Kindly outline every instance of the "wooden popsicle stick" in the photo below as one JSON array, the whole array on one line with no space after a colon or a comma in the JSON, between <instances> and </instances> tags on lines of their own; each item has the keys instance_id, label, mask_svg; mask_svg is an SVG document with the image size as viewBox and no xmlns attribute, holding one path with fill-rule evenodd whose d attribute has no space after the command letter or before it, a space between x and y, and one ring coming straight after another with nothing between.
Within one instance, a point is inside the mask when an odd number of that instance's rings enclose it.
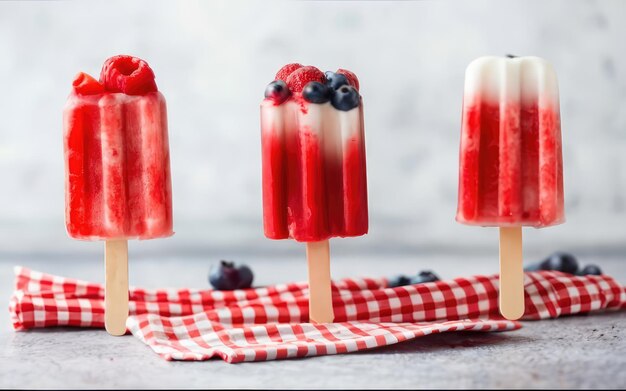
<instances>
[{"instance_id":1,"label":"wooden popsicle stick","mask_svg":"<svg viewBox=\"0 0 626 391\"><path fill-rule=\"evenodd\" d=\"M105 327L108 333L115 336L120 336L125 334L126 330L126 321L129 312L128 305L129 300L128 283L128 244L126 240L113 240L105 242Z\"/></svg>"},{"instance_id":2,"label":"wooden popsicle stick","mask_svg":"<svg viewBox=\"0 0 626 391\"><path fill-rule=\"evenodd\" d=\"M329 241L326 240L317 242L307 242L306 249L308 265L309 295L309 313L310 321L316 323L332 323L334 319L332 296L330 266Z\"/></svg>"},{"instance_id":3,"label":"wooden popsicle stick","mask_svg":"<svg viewBox=\"0 0 626 391\"><path fill-rule=\"evenodd\" d=\"M522 227L500 227L500 275L499 304L500 312L506 319L515 320L521 318L524 312L524 280L523 267L522 244Z\"/></svg>"}]
</instances>

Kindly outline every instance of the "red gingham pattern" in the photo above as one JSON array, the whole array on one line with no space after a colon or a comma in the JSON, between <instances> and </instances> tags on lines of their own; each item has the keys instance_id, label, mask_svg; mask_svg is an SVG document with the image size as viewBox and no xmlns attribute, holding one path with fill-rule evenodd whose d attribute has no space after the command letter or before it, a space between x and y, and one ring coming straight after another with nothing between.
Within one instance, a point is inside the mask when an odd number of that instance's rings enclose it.
<instances>
[{"instance_id":1,"label":"red gingham pattern","mask_svg":"<svg viewBox=\"0 0 626 391\"><path fill-rule=\"evenodd\" d=\"M313 355L341 353L387 345L435 332L460 330L503 331L520 327L519 323L502 320L498 312L497 297L498 280L496 276L481 276L392 288L388 288L386 279L344 279L333 284L333 303L337 322L329 325L315 325L308 323L307 283L286 284L246 290L230 291L171 289L148 290L139 288L130 288L130 315L127 325L130 331L166 359L201 360L217 355L229 362L265 360ZM45 274L16 266L16 288L10 304L11 318L15 329L58 326L103 327L103 285ZM525 274L526 311L523 319L542 319L603 309L626 309L626 290L609 276L574 276L557 272L542 271Z\"/></svg>"},{"instance_id":2,"label":"red gingham pattern","mask_svg":"<svg viewBox=\"0 0 626 391\"><path fill-rule=\"evenodd\" d=\"M517 329L522 326L517 322L502 320L463 320L421 323L342 322L327 324L299 323L277 323L242 326L228 326L209 320L205 312L185 317L161 317L157 315L147 314L129 317L127 324L131 332L166 360L206 360L217 356L230 363L246 361L261 361L321 355L341 354L395 344L404 341L436 333L456 331L505 331Z\"/></svg>"}]
</instances>

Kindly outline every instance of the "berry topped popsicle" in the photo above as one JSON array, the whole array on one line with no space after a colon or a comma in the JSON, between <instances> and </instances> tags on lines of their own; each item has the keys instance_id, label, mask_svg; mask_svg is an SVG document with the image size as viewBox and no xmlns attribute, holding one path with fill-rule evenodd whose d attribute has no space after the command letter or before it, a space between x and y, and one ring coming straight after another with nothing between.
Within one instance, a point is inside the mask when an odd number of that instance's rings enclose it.
<instances>
[{"instance_id":1,"label":"berry topped popsicle","mask_svg":"<svg viewBox=\"0 0 626 391\"><path fill-rule=\"evenodd\" d=\"M328 238L365 235L368 230L367 188L362 101L357 77L350 71L340 69L336 72L323 72L312 66L289 64L281 68L267 88L261 109L263 181L263 211L265 236L273 240L290 238L307 243L311 297L310 319L320 322L332 322ZM321 291L321 298L315 295ZM320 311L315 310L319 303Z\"/></svg>"},{"instance_id":2,"label":"berry topped popsicle","mask_svg":"<svg viewBox=\"0 0 626 391\"><path fill-rule=\"evenodd\" d=\"M73 84L73 90L66 103L64 114L66 173L66 219L67 231L71 237L84 240L149 239L173 235L169 154L165 99L157 89L152 71L145 61L129 56L116 56L106 61L102 70L100 83L85 73L79 73Z\"/></svg>"},{"instance_id":3,"label":"berry topped popsicle","mask_svg":"<svg viewBox=\"0 0 626 391\"><path fill-rule=\"evenodd\" d=\"M156 86L154 73L145 61L134 57L121 55L112 57L104 63L99 81L82 72L76 76L71 93L64 108L64 140L66 175L66 227L69 235L77 239L106 241L107 294L106 325L109 332L117 335L124 333L127 310L127 239L149 239L171 236L173 232L170 167L165 99ZM119 294L119 304L114 308L109 306L113 294Z\"/></svg>"},{"instance_id":4,"label":"berry topped popsicle","mask_svg":"<svg viewBox=\"0 0 626 391\"><path fill-rule=\"evenodd\" d=\"M555 71L547 61L537 57L510 57L482 57L473 61L466 69L460 154L458 208L456 219L463 224L500 227L501 265L500 309L503 315L510 319L520 318L524 311L522 260L521 226L530 226L540 228L562 223L564 218L563 174L558 86Z\"/></svg>"}]
</instances>

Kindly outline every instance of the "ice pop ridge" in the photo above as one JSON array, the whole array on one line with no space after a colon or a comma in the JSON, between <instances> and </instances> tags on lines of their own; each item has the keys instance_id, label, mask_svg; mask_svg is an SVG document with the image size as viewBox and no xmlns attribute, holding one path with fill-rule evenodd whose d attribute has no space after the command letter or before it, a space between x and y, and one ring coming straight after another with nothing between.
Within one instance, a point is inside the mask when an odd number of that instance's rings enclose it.
<instances>
[{"instance_id":1,"label":"ice pop ridge","mask_svg":"<svg viewBox=\"0 0 626 391\"><path fill-rule=\"evenodd\" d=\"M466 70L460 155L459 187L457 221L465 224L485 226L531 226L539 228L564 222L563 173L558 89L556 75L551 65L543 59L536 57L481 57L472 62Z\"/></svg>"},{"instance_id":2,"label":"ice pop ridge","mask_svg":"<svg viewBox=\"0 0 626 391\"><path fill-rule=\"evenodd\" d=\"M364 235L368 230L367 191L362 101L357 89L358 81L352 72L340 70L336 73L329 72L325 75L313 67L303 67L298 64L289 64L278 72L276 81L270 84L266 93L266 98L261 105L264 225L265 236L272 239L292 238L303 243L325 240L332 237L345 237Z\"/></svg>"},{"instance_id":3,"label":"ice pop ridge","mask_svg":"<svg viewBox=\"0 0 626 391\"><path fill-rule=\"evenodd\" d=\"M168 136L165 99L157 89L152 71L144 61L130 56L116 56L106 61L99 81L81 72L75 79L72 90L64 109L64 139L66 174L66 228L71 237L84 240L149 239L172 235L172 210Z\"/></svg>"}]
</instances>

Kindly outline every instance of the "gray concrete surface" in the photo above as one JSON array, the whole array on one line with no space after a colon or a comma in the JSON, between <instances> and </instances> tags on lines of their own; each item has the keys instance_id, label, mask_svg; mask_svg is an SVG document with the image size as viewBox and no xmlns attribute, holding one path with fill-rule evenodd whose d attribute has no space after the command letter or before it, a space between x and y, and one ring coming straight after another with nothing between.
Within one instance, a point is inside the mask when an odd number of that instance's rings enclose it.
<instances>
[{"instance_id":1,"label":"gray concrete surface","mask_svg":"<svg viewBox=\"0 0 626 391\"><path fill-rule=\"evenodd\" d=\"M624 332L626 312L597 314L534 322L524 322L521 330L505 333L455 333L431 336L389 347L353 354L260 363L227 364L219 360L200 362L165 362L133 336L111 337L103 330L55 329L15 332L10 329L7 311L0 312L0 388L200 388L494 388L626 388L626 336ZM387 275L399 272L407 273L426 268L432 268L444 278L477 273L490 273L498 270L496 257L461 257L426 255L407 256L373 255L356 258L337 253L333 263L334 277ZM131 259L130 273L132 284L151 287L168 286L205 287L208 266L219 258L216 253L202 257L150 259ZM69 259L51 256L20 259L0 258L0 298L7 303L12 287L12 266L18 263L38 270L102 282L102 268L99 259ZM276 259L235 255L231 258L248 263L255 270L258 284L304 279L306 274L304 258ZM626 282L626 264L623 257L582 258L583 263L594 262L622 282Z\"/></svg>"}]
</instances>

